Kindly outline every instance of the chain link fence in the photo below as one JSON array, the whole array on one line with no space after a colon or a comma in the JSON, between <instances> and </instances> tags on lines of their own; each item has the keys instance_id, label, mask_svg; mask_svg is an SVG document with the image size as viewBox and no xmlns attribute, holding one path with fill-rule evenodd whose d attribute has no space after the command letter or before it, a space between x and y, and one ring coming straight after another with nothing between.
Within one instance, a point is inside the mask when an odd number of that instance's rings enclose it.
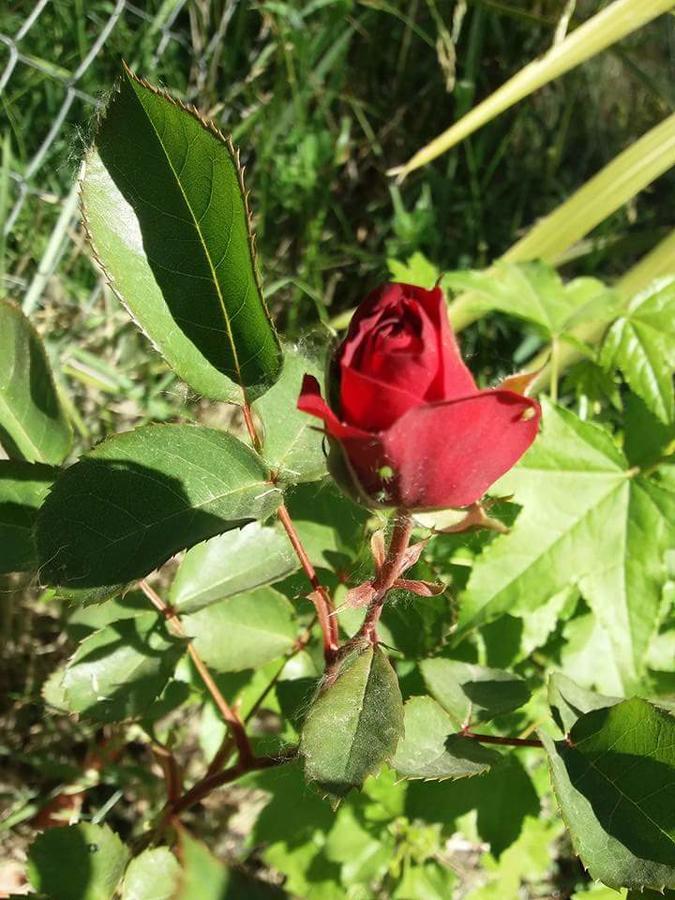
<instances>
[{"instance_id":1,"label":"chain link fence","mask_svg":"<svg viewBox=\"0 0 675 900\"><path fill-rule=\"evenodd\" d=\"M116 75L121 56L140 67L144 75L175 80L175 71L202 70L219 45L236 2L226 2L209 42L202 42L201 52L195 56L193 0L164 0L158 3L102 2L87 0L39 0L31 8L20 2L0 10L0 107L2 111L0 185L0 283L1 293L19 302L27 314L38 308L45 291L55 277L67 286L72 276L79 295L87 284L87 305L94 304L102 287L82 252L83 239L78 212L77 163L84 145L83 134Z\"/></svg>"}]
</instances>

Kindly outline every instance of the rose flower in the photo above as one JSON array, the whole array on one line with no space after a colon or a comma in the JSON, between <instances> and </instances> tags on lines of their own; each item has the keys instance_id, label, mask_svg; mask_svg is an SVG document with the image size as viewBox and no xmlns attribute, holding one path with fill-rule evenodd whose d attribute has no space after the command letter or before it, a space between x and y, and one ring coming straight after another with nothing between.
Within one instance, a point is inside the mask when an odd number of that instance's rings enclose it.
<instances>
[{"instance_id":1,"label":"rose flower","mask_svg":"<svg viewBox=\"0 0 675 900\"><path fill-rule=\"evenodd\" d=\"M353 316L346 338L337 350L331 366L329 394L330 405L322 398L317 380L306 374L297 408L323 420L331 448L328 464L334 477L348 493L371 506L391 506L419 510L469 506L483 496L488 487L515 464L536 438L541 411L538 402L505 388L479 390L461 357L449 323L445 301L440 289L427 290L406 284L394 283L381 286L367 296Z\"/></svg>"}]
</instances>

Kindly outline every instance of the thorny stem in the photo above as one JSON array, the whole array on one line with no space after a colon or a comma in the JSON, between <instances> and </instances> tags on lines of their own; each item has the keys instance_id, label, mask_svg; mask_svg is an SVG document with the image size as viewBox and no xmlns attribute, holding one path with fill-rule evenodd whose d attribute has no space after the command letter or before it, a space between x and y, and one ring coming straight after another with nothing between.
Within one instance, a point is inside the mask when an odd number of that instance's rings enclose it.
<instances>
[{"instance_id":1,"label":"thorny stem","mask_svg":"<svg viewBox=\"0 0 675 900\"><path fill-rule=\"evenodd\" d=\"M152 751L161 769L165 780L168 799L170 803L174 803L180 798L183 788L180 769L174 756L170 750L156 741L152 742Z\"/></svg>"},{"instance_id":2,"label":"thorny stem","mask_svg":"<svg viewBox=\"0 0 675 900\"><path fill-rule=\"evenodd\" d=\"M327 666L333 661L339 645L338 623L336 617L332 615L334 610L332 601L328 592L321 583L294 526L286 506L282 503L277 511L277 515L288 536L290 542L313 589L310 599L314 605L323 637L324 658ZM261 443L248 402L245 400L241 407L245 424L254 448L259 452L261 448Z\"/></svg>"},{"instance_id":3,"label":"thorny stem","mask_svg":"<svg viewBox=\"0 0 675 900\"><path fill-rule=\"evenodd\" d=\"M248 764L253 757L252 749L242 721L234 710L228 704L193 644L190 640L187 645L187 650L200 676L228 727L238 751L240 764ZM182 638L188 638L177 612L164 601L143 578L139 583L139 587L166 620L168 625L176 635Z\"/></svg>"},{"instance_id":4,"label":"thorny stem","mask_svg":"<svg viewBox=\"0 0 675 900\"><path fill-rule=\"evenodd\" d=\"M377 643L377 626L387 594L399 575L404 554L408 546L413 526L412 519L406 511L400 509L396 515L395 523L386 557L384 562L373 583L376 593L369 605L364 621L359 634L373 643Z\"/></svg>"},{"instance_id":5,"label":"thorny stem","mask_svg":"<svg viewBox=\"0 0 675 900\"><path fill-rule=\"evenodd\" d=\"M463 729L459 734L461 737L477 741L481 743L520 747L524 746L542 748L543 744L540 740L490 735L482 734L473 732L467 729Z\"/></svg>"}]
</instances>

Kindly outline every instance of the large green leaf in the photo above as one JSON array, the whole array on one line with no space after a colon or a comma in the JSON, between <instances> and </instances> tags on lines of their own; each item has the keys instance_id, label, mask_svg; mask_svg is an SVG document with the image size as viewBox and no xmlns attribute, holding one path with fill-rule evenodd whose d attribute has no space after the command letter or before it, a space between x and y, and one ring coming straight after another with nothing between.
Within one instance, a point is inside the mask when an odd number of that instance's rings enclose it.
<instances>
[{"instance_id":1,"label":"large green leaf","mask_svg":"<svg viewBox=\"0 0 675 900\"><path fill-rule=\"evenodd\" d=\"M516 674L499 669L492 669L460 661L440 657L423 660L420 667L426 686L432 696L448 713L457 729L476 720L487 720L522 706L528 701L530 693L524 680Z\"/></svg>"},{"instance_id":2,"label":"large green leaf","mask_svg":"<svg viewBox=\"0 0 675 900\"><path fill-rule=\"evenodd\" d=\"M47 355L38 334L19 308L6 301L0 301L0 442L9 456L30 461L56 464L62 462L70 450L72 433L57 392Z\"/></svg>"},{"instance_id":3,"label":"large green leaf","mask_svg":"<svg viewBox=\"0 0 675 900\"><path fill-rule=\"evenodd\" d=\"M267 480L267 470L254 452L231 435L205 428L183 425L147 426L106 440L60 476L38 516L37 544L43 582L59 586L62 594L85 600L97 600L113 595L123 586L146 575L179 550L255 519L264 519L277 509L282 493Z\"/></svg>"},{"instance_id":4,"label":"large green leaf","mask_svg":"<svg viewBox=\"0 0 675 900\"><path fill-rule=\"evenodd\" d=\"M675 721L672 716L642 700L634 699L584 714L572 728L568 741L555 744L547 735L542 735L549 758L554 789L576 850L593 878L617 889L621 887L662 889L675 887Z\"/></svg>"},{"instance_id":5,"label":"large green leaf","mask_svg":"<svg viewBox=\"0 0 675 900\"><path fill-rule=\"evenodd\" d=\"M188 551L180 565L171 587L169 598L173 606L183 613L191 613L231 596L278 580L294 571L299 564L286 535L277 527L262 526L258 523L250 523L241 529L217 536L195 546Z\"/></svg>"},{"instance_id":6,"label":"large green leaf","mask_svg":"<svg viewBox=\"0 0 675 900\"><path fill-rule=\"evenodd\" d=\"M392 761L393 768L403 777L413 779L417 778L439 780L462 778L484 773L495 763L501 760L500 754L458 734L452 734L457 728L442 707L432 697L416 696L408 700L404 707L404 737L399 743Z\"/></svg>"},{"instance_id":7,"label":"large green leaf","mask_svg":"<svg viewBox=\"0 0 675 900\"><path fill-rule=\"evenodd\" d=\"M298 347L286 347L284 355L283 371L276 384L253 404L253 411L261 418L263 439L262 454L279 483L292 484L318 480L326 475L326 457L323 446L323 432L317 427L313 419L297 409L297 403L304 374L312 374L323 384L324 352L312 353Z\"/></svg>"},{"instance_id":8,"label":"large green leaf","mask_svg":"<svg viewBox=\"0 0 675 900\"><path fill-rule=\"evenodd\" d=\"M145 851L131 861L125 874L122 895L122 900L173 900L176 890L180 873L180 867L176 858L167 847L156 847Z\"/></svg>"},{"instance_id":9,"label":"large green leaf","mask_svg":"<svg viewBox=\"0 0 675 900\"><path fill-rule=\"evenodd\" d=\"M605 338L599 359L606 368L619 367L632 390L642 398L650 410L664 422L672 422L675 414L675 404L673 390L673 372L675 368L675 278L660 279L632 300L625 313L612 324Z\"/></svg>"},{"instance_id":10,"label":"large green leaf","mask_svg":"<svg viewBox=\"0 0 675 900\"><path fill-rule=\"evenodd\" d=\"M95 632L84 640L66 667L62 683L64 700L70 711L81 713L96 721L107 722L119 721L142 714L165 687L184 648L184 643L170 636L163 622L153 610L140 616L115 622Z\"/></svg>"},{"instance_id":11,"label":"large green leaf","mask_svg":"<svg viewBox=\"0 0 675 900\"><path fill-rule=\"evenodd\" d=\"M555 672L549 677L548 688L548 700L553 716L561 730L567 734L580 716L596 709L606 708L621 702L621 698L612 697L594 692L582 687L560 672Z\"/></svg>"},{"instance_id":12,"label":"large green leaf","mask_svg":"<svg viewBox=\"0 0 675 900\"><path fill-rule=\"evenodd\" d=\"M370 646L353 653L343 661L335 679L331 679L314 701L307 715L302 733L301 750L305 760L305 776L333 795L344 796L353 788L360 788L363 781L393 755L403 731L403 704L397 679L389 661L380 648Z\"/></svg>"},{"instance_id":13,"label":"large green leaf","mask_svg":"<svg viewBox=\"0 0 675 900\"><path fill-rule=\"evenodd\" d=\"M675 495L658 483L629 469L623 456L605 431L547 403L545 409L543 432L517 468L499 482L497 490L515 493L515 500L524 506L511 533L493 541L477 560L461 604L458 633L491 620L505 612L525 616L570 584L577 584L610 639L617 664L627 685L633 683L644 669L645 652L659 619L662 589L666 579L664 556L672 538L675 515Z\"/></svg>"},{"instance_id":14,"label":"large green leaf","mask_svg":"<svg viewBox=\"0 0 675 900\"><path fill-rule=\"evenodd\" d=\"M38 836L29 850L28 872L30 883L36 891L44 893L50 900L111 900L122 877L128 858L128 851L109 827L80 822L66 827L51 828Z\"/></svg>"},{"instance_id":15,"label":"large green leaf","mask_svg":"<svg viewBox=\"0 0 675 900\"><path fill-rule=\"evenodd\" d=\"M26 571L37 567L37 562L33 531L37 511L44 500L55 477L57 471L46 465L14 461L0 460L0 574L16 571Z\"/></svg>"},{"instance_id":16,"label":"large green leaf","mask_svg":"<svg viewBox=\"0 0 675 900\"><path fill-rule=\"evenodd\" d=\"M198 392L218 400L241 400L243 386L251 398L275 380L281 366L281 352L260 291L240 168L232 145L211 123L136 77L126 68L96 133L94 146L87 156L82 191L83 212L94 252L116 294L175 371Z\"/></svg>"},{"instance_id":17,"label":"large green leaf","mask_svg":"<svg viewBox=\"0 0 675 900\"><path fill-rule=\"evenodd\" d=\"M211 668L223 672L253 669L281 656L292 648L298 633L292 605L280 592L268 587L245 594L238 594L183 618L184 627L188 635L194 639L194 644L200 655Z\"/></svg>"}]
</instances>

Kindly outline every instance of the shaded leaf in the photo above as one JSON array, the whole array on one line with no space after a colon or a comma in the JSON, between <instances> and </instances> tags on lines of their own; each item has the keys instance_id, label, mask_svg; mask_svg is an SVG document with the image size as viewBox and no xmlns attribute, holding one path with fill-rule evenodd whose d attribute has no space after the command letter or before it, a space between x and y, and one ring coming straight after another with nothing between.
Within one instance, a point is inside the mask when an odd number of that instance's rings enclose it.
<instances>
[{"instance_id":1,"label":"shaded leaf","mask_svg":"<svg viewBox=\"0 0 675 900\"><path fill-rule=\"evenodd\" d=\"M125 69L96 133L94 146L87 155L82 190L83 212L94 252L114 291L172 368L195 390L214 399L241 401L243 385L252 397L275 379L281 366L280 347L263 301L257 275L241 174L234 149L213 124L136 77Z\"/></svg>"},{"instance_id":2,"label":"shaded leaf","mask_svg":"<svg viewBox=\"0 0 675 900\"><path fill-rule=\"evenodd\" d=\"M95 632L84 640L66 667L62 683L65 700L70 711L80 713L96 721L113 722L141 715L164 688L184 648L184 643L170 636L165 625L154 611L133 618L118 621Z\"/></svg>"},{"instance_id":3,"label":"shaded leaf","mask_svg":"<svg viewBox=\"0 0 675 900\"><path fill-rule=\"evenodd\" d=\"M18 307L6 301L0 301L0 443L10 457L36 462L57 464L63 461L71 447L72 433L57 392L49 362L40 338L31 323Z\"/></svg>"},{"instance_id":4,"label":"shaded leaf","mask_svg":"<svg viewBox=\"0 0 675 900\"><path fill-rule=\"evenodd\" d=\"M548 700L554 719L563 733L567 735L579 717L593 710L609 707L621 702L621 698L607 696L585 689L560 672L555 672L549 677L548 686Z\"/></svg>"},{"instance_id":5,"label":"shaded leaf","mask_svg":"<svg viewBox=\"0 0 675 900\"><path fill-rule=\"evenodd\" d=\"M650 410L663 422L672 422L675 414L675 403L673 391L673 372L675 368L675 278L659 279L632 300L623 316L617 319L608 330L600 354L600 363L608 369L619 368L633 391L642 398Z\"/></svg>"},{"instance_id":6,"label":"shaded leaf","mask_svg":"<svg viewBox=\"0 0 675 900\"><path fill-rule=\"evenodd\" d=\"M477 559L461 602L458 635L505 612L518 616L538 608L566 587L576 585L588 602L596 618L610 638L616 662L627 685L635 682L644 668L645 652L660 615L662 589L667 576L663 557L672 540L675 517L675 492L628 468L624 457L604 430L578 419L573 413L545 404L544 431L517 467L498 483L496 490L513 492L523 508L510 534L496 538Z\"/></svg>"},{"instance_id":7,"label":"shaded leaf","mask_svg":"<svg viewBox=\"0 0 675 900\"><path fill-rule=\"evenodd\" d=\"M45 465L0 459L0 574L11 572L25 571L37 568L37 553L34 540L33 532L37 511L43 502L56 475L57 470Z\"/></svg>"},{"instance_id":8,"label":"shaded leaf","mask_svg":"<svg viewBox=\"0 0 675 900\"><path fill-rule=\"evenodd\" d=\"M312 419L297 409L297 403L304 374L312 374L323 386L324 352L315 355L295 347L285 347L282 373L275 385L253 404L253 411L260 417L263 427L262 455L280 484L292 484L318 480L326 475L326 457L323 446L323 432L315 426Z\"/></svg>"},{"instance_id":9,"label":"shaded leaf","mask_svg":"<svg viewBox=\"0 0 675 900\"><path fill-rule=\"evenodd\" d=\"M172 584L169 596L171 603L182 613L193 613L204 607L233 595L276 581L293 572L298 566L298 562L287 538L280 528L266 527L254 522L241 529L217 536L193 547L188 551L180 565Z\"/></svg>"},{"instance_id":10,"label":"shaded leaf","mask_svg":"<svg viewBox=\"0 0 675 900\"><path fill-rule=\"evenodd\" d=\"M367 776L375 772L381 764L392 757L403 729L403 705L397 679L389 661L379 647L368 647L353 653L342 662L336 677L323 687L314 701L306 717L301 740L301 752L305 760L305 776L333 795L344 796L353 788L360 788Z\"/></svg>"},{"instance_id":11,"label":"shaded leaf","mask_svg":"<svg viewBox=\"0 0 675 900\"><path fill-rule=\"evenodd\" d=\"M541 736L549 756L554 789L575 848L592 877L611 887L650 888L658 890L675 887L675 724L672 716L642 700L632 699L608 708L591 711L578 719L572 728L569 742L554 743L546 734Z\"/></svg>"},{"instance_id":12,"label":"shaded leaf","mask_svg":"<svg viewBox=\"0 0 675 900\"><path fill-rule=\"evenodd\" d=\"M473 664L439 657L423 660L419 665L429 693L438 701L451 717L456 729L477 720L485 721L524 705L530 696L526 682L516 674L499 669L486 668Z\"/></svg>"},{"instance_id":13,"label":"shaded leaf","mask_svg":"<svg viewBox=\"0 0 675 900\"><path fill-rule=\"evenodd\" d=\"M38 836L29 850L28 872L30 883L36 891L43 892L52 900L111 900L124 872L129 853L118 837L109 827L80 822L74 825L49 829Z\"/></svg>"},{"instance_id":14,"label":"shaded leaf","mask_svg":"<svg viewBox=\"0 0 675 900\"><path fill-rule=\"evenodd\" d=\"M452 732L456 730L453 722L440 705L432 698L417 696L408 700L404 707L404 737L399 743L392 762L393 768L404 778L432 780L458 779L485 773L494 764L501 760L500 754Z\"/></svg>"},{"instance_id":15,"label":"shaded leaf","mask_svg":"<svg viewBox=\"0 0 675 900\"><path fill-rule=\"evenodd\" d=\"M267 481L267 471L255 453L231 435L205 428L183 425L147 426L109 438L61 475L38 516L37 541L41 577L45 583L57 585L62 594L86 601L108 598L129 582L143 577L181 549L255 519L265 519L278 505L282 493Z\"/></svg>"},{"instance_id":16,"label":"shaded leaf","mask_svg":"<svg viewBox=\"0 0 675 900\"><path fill-rule=\"evenodd\" d=\"M293 647L298 631L292 606L285 596L272 588L266 587L252 592L231 597L183 618L183 623L187 634L194 639L194 645L207 665L220 672L237 671L258 667L281 656Z\"/></svg>"},{"instance_id":17,"label":"shaded leaf","mask_svg":"<svg viewBox=\"0 0 675 900\"><path fill-rule=\"evenodd\" d=\"M122 893L122 900L173 900L175 893L180 872L180 867L176 858L167 847L158 847L146 850L130 862L125 874Z\"/></svg>"}]
</instances>

